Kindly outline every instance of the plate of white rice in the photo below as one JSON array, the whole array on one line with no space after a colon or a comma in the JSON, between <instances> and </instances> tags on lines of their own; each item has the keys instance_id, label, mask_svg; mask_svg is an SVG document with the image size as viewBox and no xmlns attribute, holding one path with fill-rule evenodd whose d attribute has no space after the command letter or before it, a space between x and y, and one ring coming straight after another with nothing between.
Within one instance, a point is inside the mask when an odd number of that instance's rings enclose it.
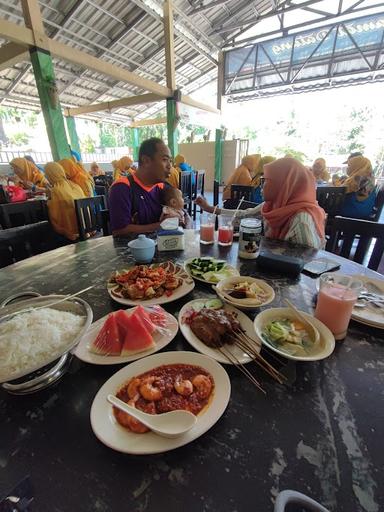
<instances>
[{"instance_id":1,"label":"plate of white rice","mask_svg":"<svg viewBox=\"0 0 384 512\"><path fill-rule=\"evenodd\" d=\"M2 321L0 316L0 382L5 382L17 379L47 365L71 349L77 344L92 322L92 311L88 304L80 299L66 301L49 307L53 302L60 300L60 296L46 296L33 299L4 308L0 312L6 314L15 313L14 316L6 318ZM30 306L40 308L27 310ZM47 307L39 307L46 303ZM21 313L16 313L18 308Z\"/></svg>"}]
</instances>

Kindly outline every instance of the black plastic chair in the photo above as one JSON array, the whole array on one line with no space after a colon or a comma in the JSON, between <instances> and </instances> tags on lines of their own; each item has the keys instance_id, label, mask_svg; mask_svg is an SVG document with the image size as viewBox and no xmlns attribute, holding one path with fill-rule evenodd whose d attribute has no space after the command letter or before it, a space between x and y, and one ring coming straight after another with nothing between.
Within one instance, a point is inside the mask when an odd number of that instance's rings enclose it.
<instances>
[{"instance_id":1,"label":"black plastic chair","mask_svg":"<svg viewBox=\"0 0 384 512\"><path fill-rule=\"evenodd\" d=\"M110 214L108 209L101 209L100 212L101 216L102 226L103 236L107 236L111 234L110 223Z\"/></svg>"},{"instance_id":2,"label":"black plastic chair","mask_svg":"<svg viewBox=\"0 0 384 512\"><path fill-rule=\"evenodd\" d=\"M1 230L0 231L0 268L1 268L32 256L56 248L52 243L51 236L52 232L51 227L48 221L43 221L32 224Z\"/></svg>"},{"instance_id":3,"label":"black plastic chair","mask_svg":"<svg viewBox=\"0 0 384 512\"><path fill-rule=\"evenodd\" d=\"M39 222L48 220L47 202L44 200L35 200L33 201L27 201L12 203L0 204L0 224L4 229L8 229L21 226L32 224Z\"/></svg>"},{"instance_id":4,"label":"black plastic chair","mask_svg":"<svg viewBox=\"0 0 384 512\"><path fill-rule=\"evenodd\" d=\"M179 179L179 189L181 190L184 200L184 206L187 210L190 217L192 214L193 193L192 186L192 171L181 171Z\"/></svg>"},{"instance_id":5,"label":"black plastic chair","mask_svg":"<svg viewBox=\"0 0 384 512\"><path fill-rule=\"evenodd\" d=\"M78 225L80 240L86 240L88 234L92 234L99 231L99 232L103 230L103 223L101 211L106 209L106 202L104 196L89 197L91 198L78 199L74 201L76 214Z\"/></svg>"},{"instance_id":6,"label":"black plastic chair","mask_svg":"<svg viewBox=\"0 0 384 512\"><path fill-rule=\"evenodd\" d=\"M205 171L203 170L197 170L199 171L194 171L195 178L192 197L193 201L199 196L203 196L204 194L205 180ZM193 220L196 220L197 209L197 205L193 202ZM203 210L200 210L200 214L201 212Z\"/></svg>"},{"instance_id":7,"label":"black plastic chair","mask_svg":"<svg viewBox=\"0 0 384 512\"><path fill-rule=\"evenodd\" d=\"M378 222L380 218L383 209L384 203L384 186L382 186L382 187L378 189L376 197L375 203L372 214L370 215L368 220L375 221L373 222Z\"/></svg>"},{"instance_id":8,"label":"black plastic chair","mask_svg":"<svg viewBox=\"0 0 384 512\"><path fill-rule=\"evenodd\" d=\"M322 186L318 186L316 190L316 196L319 206L327 213L328 219L330 219L340 214L344 201L346 191L346 187Z\"/></svg>"},{"instance_id":9,"label":"black plastic chair","mask_svg":"<svg viewBox=\"0 0 384 512\"><path fill-rule=\"evenodd\" d=\"M236 185L231 185L231 199L235 201L237 200L238 202L242 198L247 201L252 201L254 192L254 187L250 186Z\"/></svg>"},{"instance_id":10,"label":"black plastic chair","mask_svg":"<svg viewBox=\"0 0 384 512\"><path fill-rule=\"evenodd\" d=\"M356 262L362 264L370 249L371 245L372 239L376 239L368 264L368 268L375 270L378 268L384 251L384 224L380 224L376 222L342 217L334 217L330 238L327 243L326 249L345 258L350 258L354 242L358 242L352 259Z\"/></svg>"}]
</instances>

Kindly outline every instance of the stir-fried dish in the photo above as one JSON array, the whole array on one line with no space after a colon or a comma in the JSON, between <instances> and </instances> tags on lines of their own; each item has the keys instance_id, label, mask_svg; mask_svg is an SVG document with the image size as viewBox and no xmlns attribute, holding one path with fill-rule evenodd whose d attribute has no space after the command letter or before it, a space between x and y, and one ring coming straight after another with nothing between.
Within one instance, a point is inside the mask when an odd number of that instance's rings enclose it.
<instances>
[{"instance_id":1,"label":"stir-fried dish","mask_svg":"<svg viewBox=\"0 0 384 512\"><path fill-rule=\"evenodd\" d=\"M262 334L263 339L275 347L292 355L305 356L309 354L313 348L313 342L303 324L296 320L284 319L280 319L271 322L264 327Z\"/></svg>"},{"instance_id":2,"label":"stir-fried dish","mask_svg":"<svg viewBox=\"0 0 384 512\"><path fill-rule=\"evenodd\" d=\"M132 378L120 388L116 395L120 399L131 406L150 414L158 414L176 410L187 410L197 415L207 406L214 391L214 381L210 373L198 366L183 364L173 364L169 365L163 365ZM142 423L123 411L113 407L114 416L120 425L135 433L144 433L150 430Z\"/></svg>"},{"instance_id":3,"label":"stir-fried dish","mask_svg":"<svg viewBox=\"0 0 384 512\"><path fill-rule=\"evenodd\" d=\"M181 286L183 282L183 278L175 274L178 269L175 265L166 267L161 265L155 266L140 265L121 272L116 271L112 276L109 283L113 287L111 293L117 297L126 298L133 300L147 300L160 297L164 295L169 296L173 294L174 290Z\"/></svg>"}]
</instances>

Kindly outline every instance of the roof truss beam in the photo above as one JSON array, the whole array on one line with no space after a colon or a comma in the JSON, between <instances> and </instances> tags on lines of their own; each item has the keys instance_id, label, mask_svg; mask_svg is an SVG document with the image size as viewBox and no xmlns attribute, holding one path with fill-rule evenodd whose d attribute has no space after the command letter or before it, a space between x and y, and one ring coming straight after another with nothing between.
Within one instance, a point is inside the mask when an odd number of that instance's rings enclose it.
<instances>
[{"instance_id":1,"label":"roof truss beam","mask_svg":"<svg viewBox=\"0 0 384 512\"><path fill-rule=\"evenodd\" d=\"M193 7L188 13L189 15L193 15L207 10L224 4L229 2L231 0L214 0L210 2L205 4L203 3L205 2L199 2L200 5L196 6L198 7Z\"/></svg>"},{"instance_id":2,"label":"roof truss beam","mask_svg":"<svg viewBox=\"0 0 384 512\"><path fill-rule=\"evenodd\" d=\"M0 47L0 72L8 68L13 66L18 63L29 59L29 52L25 48L25 47L20 45L16 43L11 42L4 45Z\"/></svg>"},{"instance_id":3,"label":"roof truss beam","mask_svg":"<svg viewBox=\"0 0 384 512\"><path fill-rule=\"evenodd\" d=\"M108 102L103 102L84 106L75 108L70 108L65 111L65 115L70 116L74 116L94 112L105 111L110 111L115 108L119 108L128 106L139 105L161 101L165 97L152 93L146 94L124 98Z\"/></svg>"}]
</instances>

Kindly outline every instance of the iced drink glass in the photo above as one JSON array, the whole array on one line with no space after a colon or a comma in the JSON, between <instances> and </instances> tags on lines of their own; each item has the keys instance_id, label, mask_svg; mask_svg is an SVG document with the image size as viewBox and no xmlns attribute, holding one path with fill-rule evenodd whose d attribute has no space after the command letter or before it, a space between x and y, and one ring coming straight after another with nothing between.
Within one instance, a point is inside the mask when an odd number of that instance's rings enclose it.
<instances>
[{"instance_id":1,"label":"iced drink glass","mask_svg":"<svg viewBox=\"0 0 384 512\"><path fill-rule=\"evenodd\" d=\"M226 246L230 246L233 241L233 215L219 215L218 219L219 223L218 236L218 241L219 245Z\"/></svg>"},{"instance_id":2,"label":"iced drink glass","mask_svg":"<svg viewBox=\"0 0 384 512\"><path fill-rule=\"evenodd\" d=\"M325 324L333 333L336 340L340 340L345 338L354 305L363 287L363 283L353 277L339 274L325 273L320 278L320 286L315 313L315 317Z\"/></svg>"},{"instance_id":3,"label":"iced drink glass","mask_svg":"<svg viewBox=\"0 0 384 512\"><path fill-rule=\"evenodd\" d=\"M215 221L216 217L214 214L202 213L200 217L200 243L205 244L213 244L214 242Z\"/></svg>"}]
</instances>

